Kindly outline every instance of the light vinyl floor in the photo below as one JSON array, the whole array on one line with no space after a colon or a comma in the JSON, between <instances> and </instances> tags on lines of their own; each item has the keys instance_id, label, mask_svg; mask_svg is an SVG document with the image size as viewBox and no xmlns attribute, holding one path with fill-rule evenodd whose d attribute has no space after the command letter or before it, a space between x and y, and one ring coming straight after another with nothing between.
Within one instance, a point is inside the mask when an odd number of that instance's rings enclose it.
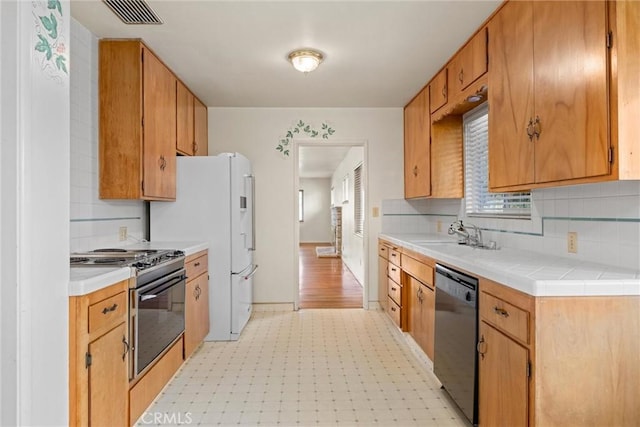
<instances>
[{"instance_id":1,"label":"light vinyl floor","mask_svg":"<svg viewBox=\"0 0 640 427\"><path fill-rule=\"evenodd\" d=\"M426 365L411 350L401 333L383 311L356 309L309 309L297 311L255 311L238 342L205 342L183 366L139 421L137 425L314 426L468 426L466 419L450 400Z\"/></svg>"}]
</instances>

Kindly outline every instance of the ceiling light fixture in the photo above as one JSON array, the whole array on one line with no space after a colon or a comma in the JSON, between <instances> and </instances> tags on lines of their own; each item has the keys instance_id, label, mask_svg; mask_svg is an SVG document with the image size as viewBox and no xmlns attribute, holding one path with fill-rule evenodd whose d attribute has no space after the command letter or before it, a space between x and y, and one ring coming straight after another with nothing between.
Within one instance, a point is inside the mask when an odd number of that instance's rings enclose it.
<instances>
[{"instance_id":1,"label":"ceiling light fixture","mask_svg":"<svg viewBox=\"0 0 640 427\"><path fill-rule=\"evenodd\" d=\"M292 64L295 69L301 72L306 73L310 72L316 69L323 60L324 58L323 54L315 50L311 49L300 49L292 52L288 55L288 59Z\"/></svg>"}]
</instances>

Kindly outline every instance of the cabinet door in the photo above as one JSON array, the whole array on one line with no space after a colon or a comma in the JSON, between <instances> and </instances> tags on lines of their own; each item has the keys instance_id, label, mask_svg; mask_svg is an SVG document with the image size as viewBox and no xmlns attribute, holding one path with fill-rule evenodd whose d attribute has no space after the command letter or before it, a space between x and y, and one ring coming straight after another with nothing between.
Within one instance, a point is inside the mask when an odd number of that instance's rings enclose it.
<instances>
[{"instance_id":1,"label":"cabinet door","mask_svg":"<svg viewBox=\"0 0 640 427\"><path fill-rule=\"evenodd\" d=\"M489 120L489 187L493 189L522 184L534 183L534 144L526 133L529 120L533 118L533 34L532 30L533 14L532 2L513 1L506 4L489 22L489 52L488 99L490 107Z\"/></svg>"},{"instance_id":2,"label":"cabinet door","mask_svg":"<svg viewBox=\"0 0 640 427\"><path fill-rule=\"evenodd\" d=\"M428 197L430 193L430 117L428 109L429 101L429 92L428 88L424 88L405 108L404 113L404 128L405 132L404 139L404 164L405 198Z\"/></svg>"},{"instance_id":3,"label":"cabinet door","mask_svg":"<svg viewBox=\"0 0 640 427\"><path fill-rule=\"evenodd\" d=\"M176 117L176 78L164 64L147 49L143 49L143 78L144 94L143 99L144 121L144 142L143 146L144 176L144 198L164 198L175 199Z\"/></svg>"},{"instance_id":4,"label":"cabinet door","mask_svg":"<svg viewBox=\"0 0 640 427\"><path fill-rule=\"evenodd\" d=\"M447 103L448 97L448 75L447 68L445 68L434 77L429 86L430 88L430 112L433 113L437 110L442 107Z\"/></svg>"},{"instance_id":5,"label":"cabinet door","mask_svg":"<svg viewBox=\"0 0 640 427\"><path fill-rule=\"evenodd\" d=\"M207 107L196 98L194 98L194 154L198 156L208 156L208 112Z\"/></svg>"},{"instance_id":6,"label":"cabinet door","mask_svg":"<svg viewBox=\"0 0 640 427\"><path fill-rule=\"evenodd\" d=\"M536 182L548 182L609 174L608 148L607 83L606 3L602 1L562 2L534 2L533 9L535 114L539 121L540 138L535 141L535 166ZM495 111L491 105L491 115Z\"/></svg>"},{"instance_id":7,"label":"cabinet door","mask_svg":"<svg viewBox=\"0 0 640 427\"><path fill-rule=\"evenodd\" d=\"M194 155L194 95L179 81L177 81L176 96L177 96L176 107L176 150L181 153L187 155Z\"/></svg>"},{"instance_id":8,"label":"cabinet door","mask_svg":"<svg viewBox=\"0 0 640 427\"><path fill-rule=\"evenodd\" d=\"M424 332L424 346L423 348L428 357L433 361L434 359L434 349L435 327L435 290L421 283L422 289L422 294L423 298L422 305L422 312Z\"/></svg>"},{"instance_id":9,"label":"cabinet door","mask_svg":"<svg viewBox=\"0 0 640 427\"><path fill-rule=\"evenodd\" d=\"M405 275L407 280L405 286L408 291L407 300L408 309L407 312L407 329L409 333L420 347L422 347L422 339L423 329L421 320L422 318L422 306L420 293L421 283L413 277L409 275Z\"/></svg>"},{"instance_id":10,"label":"cabinet door","mask_svg":"<svg viewBox=\"0 0 640 427\"><path fill-rule=\"evenodd\" d=\"M91 356L91 364L88 369L89 377L89 405L89 424L93 426L123 426L128 424L127 414L129 382L128 381L128 356L125 352L127 348L124 342L126 335L126 324L122 323L111 331L89 344L88 352Z\"/></svg>"},{"instance_id":11,"label":"cabinet door","mask_svg":"<svg viewBox=\"0 0 640 427\"><path fill-rule=\"evenodd\" d=\"M455 98L459 93L465 89L472 83L487 72L488 61L487 60L487 29L484 28L477 33L469 41L452 60L448 66L449 72L449 92L451 96Z\"/></svg>"},{"instance_id":12,"label":"cabinet door","mask_svg":"<svg viewBox=\"0 0 640 427\"><path fill-rule=\"evenodd\" d=\"M528 378L527 374L528 350L515 342L484 322L480 322L479 365L479 426L500 426L509 427L528 426Z\"/></svg>"},{"instance_id":13,"label":"cabinet door","mask_svg":"<svg viewBox=\"0 0 640 427\"><path fill-rule=\"evenodd\" d=\"M209 310L208 287L208 274L205 273L187 282L185 290L185 298L186 302L185 311L185 358L189 357L200 344L209 331Z\"/></svg>"},{"instance_id":14,"label":"cabinet door","mask_svg":"<svg viewBox=\"0 0 640 427\"><path fill-rule=\"evenodd\" d=\"M388 278L387 274L388 266L388 260L380 256L378 258L378 300L383 310L386 310L387 300Z\"/></svg>"}]
</instances>

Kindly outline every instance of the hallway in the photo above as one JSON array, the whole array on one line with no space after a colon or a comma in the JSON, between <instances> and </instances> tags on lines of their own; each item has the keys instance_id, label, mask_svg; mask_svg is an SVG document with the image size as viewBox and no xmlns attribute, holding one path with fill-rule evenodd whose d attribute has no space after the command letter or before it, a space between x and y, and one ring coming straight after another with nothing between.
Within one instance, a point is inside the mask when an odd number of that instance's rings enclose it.
<instances>
[{"instance_id":1,"label":"hallway","mask_svg":"<svg viewBox=\"0 0 640 427\"><path fill-rule=\"evenodd\" d=\"M299 249L299 309L314 308L362 308L363 290L362 286L344 264L341 258L316 257L315 246L329 246L329 244L301 243Z\"/></svg>"}]
</instances>

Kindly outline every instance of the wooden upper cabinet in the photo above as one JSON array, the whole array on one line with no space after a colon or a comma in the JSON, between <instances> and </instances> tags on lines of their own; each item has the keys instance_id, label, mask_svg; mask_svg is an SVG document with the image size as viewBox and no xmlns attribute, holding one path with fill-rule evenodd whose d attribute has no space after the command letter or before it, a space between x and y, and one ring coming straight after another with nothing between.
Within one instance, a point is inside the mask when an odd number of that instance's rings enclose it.
<instances>
[{"instance_id":1,"label":"wooden upper cabinet","mask_svg":"<svg viewBox=\"0 0 640 427\"><path fill-rule=\"evenodd\" d=\"M429 107L429 88L425 87L404 109L404 173L405 195L406 199L430 196L430 117L428 109Z\"/></svg>"},{"instance_id":2,"label":"wooden upper cabinet","mask_svg":"<svg viewBox=\"0 0 640 427\"><path fill-rule=\"evenodd\" d=\"M448 67L450 76L449 77L450 95L454 96L461 92L480 77L486 73L488 68L487 41L487 28L484 27L474 35L460 51L451 61Z\"/></svg>"},{"instance_id":3,"label":"wooden upper cabinet","mask_svg":"<svg viewBox=\"0 0 640 427\"><path fill-rule=\"evenodd\" d=\"M110 199L175 200L176 113L176 79L168 68L139 40L100 40L99 45L99 105L100 131L99 163L100 199Z\"/></svg>"},{"instance_id":4,"label":"wooden upper cabinet","mask_svg":"<svg viewBox=\"0 0 640 427\"><path fill-rule=\"evenodd\" d=\"M176 150L180 153L186 155L194 155L194 103L195 97L182 82L177 81L176 88L177 103L176 112L176 126L177 130L176 139Z\"/></svg>"},{"instance_id":5,"label":"wooden upper cabinet","mask_svg":"<svg viewBox=\"0 0 640 427\"><path fill-rule=\"evenodd\" d=\"M439 109L447 104L448 98L448 71L446 67L434 77L429 85L430 89L430 113L433 113Z\"/></svg>"},{"instance_id":6,"label":"wooden upper cabinet","mask_svg":"<svg viewBox=\"0 0 640 427\"><path fill-rule=\"evenodd\" d=\"M175 89L176 79L169 69L152 53L147 49L143 49L144 58L143 62L144 98L144 144L143 149L144 171L144 185L143 190L145 197L162 199L163 198L175 199L176 191L175 175L176 161L175 146L176 124L176 93Z\"/></svg>"},{"instance_id":7,"label":"wooden upper cabinet","mask_svg":"<svg viewBox=\"0 0 640 427\"><path fill-rule=\"evenodd\" d=\"M193 147L194 151L194 155L201 156L208 156L208 110L206 106L196 98L194 96L194 143Z\"/></svg>"},{"instance_id":8,"label":"wooden upper cabinet","mask_svg":"<svg viewBox=\"0 0 640 427\"><path fill-rule=\"evenodd\" d=\"M505 4L489 23L489 156L490 188L497 190L514 190L545 186L593 177L601 177L610 173L608 126L607 60L607 4L603 1L577 2L525 2L513 1Z\"/></svg>"}]
</instances>

